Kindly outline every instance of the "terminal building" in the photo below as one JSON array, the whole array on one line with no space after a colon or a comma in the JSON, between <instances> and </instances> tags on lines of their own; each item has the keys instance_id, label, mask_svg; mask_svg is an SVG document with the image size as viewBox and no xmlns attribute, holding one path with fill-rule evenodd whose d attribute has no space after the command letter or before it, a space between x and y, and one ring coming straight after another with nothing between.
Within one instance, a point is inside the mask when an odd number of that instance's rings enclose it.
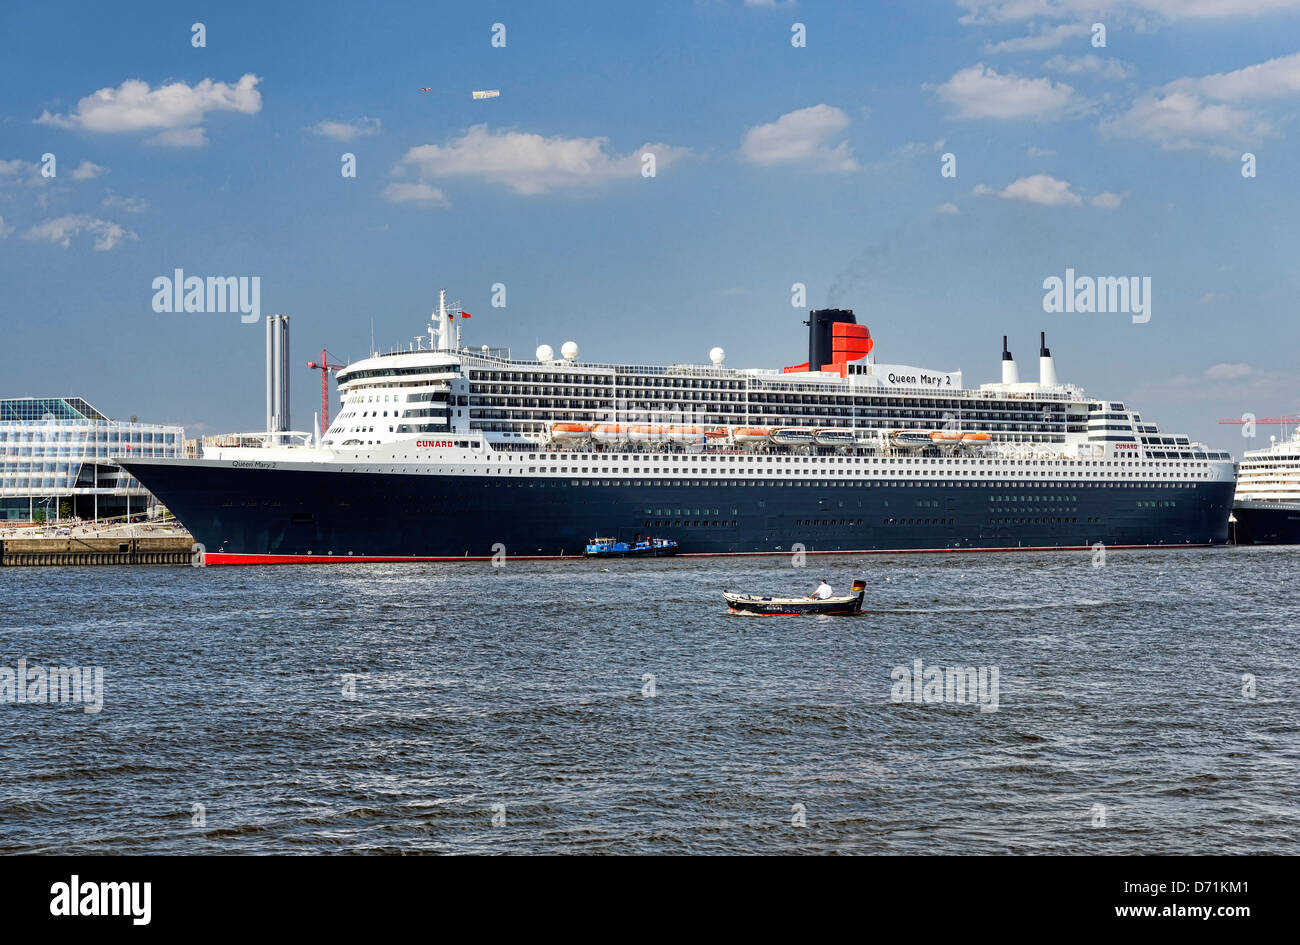
<instances>
[{"instance_id":1,"label":"terminal building","mask_svg":"<svg viewBox=\"0 0 1300 945\"><path fill-rule=\"evenodd\" d=\"M185 455L184 429L180 426L109 420L81 397L0 399L0 523L80 517L86 519L117 517L148 512L156 506L156 500L141 484L110 459L117 456L172 457Z\"/></svg>"}]
</instances>

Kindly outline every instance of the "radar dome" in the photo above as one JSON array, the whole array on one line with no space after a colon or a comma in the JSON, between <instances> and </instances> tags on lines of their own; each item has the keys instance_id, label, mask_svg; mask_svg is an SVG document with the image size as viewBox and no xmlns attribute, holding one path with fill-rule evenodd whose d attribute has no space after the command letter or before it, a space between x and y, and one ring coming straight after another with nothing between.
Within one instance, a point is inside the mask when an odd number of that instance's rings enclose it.
<instances>
[{"instance_id":1,"label":"radar dome","mask_svg":"<svg viewBox=\"0 0 1300 945\"><path fill-rule=\"evenodd\" d=\"M561 351L562 355L566 360L573 361L577 359L579 351L578 345L572 341L567 341L562 346Z\"/></svg>"},{"instance_id":2,"label":"radar dome","mask_svg":"<svg viewBox=\"0 0 1300 945\"><path fill-rule=\"evenodd\" d=\"M542 344L536 350L536 357L541 362L547 362L554 359L554 351L550 345Z\"/></svg>"},{"instance_id":3,"label":"radar dome","mask_svg":"<svg viewBox=\"0 0 1300 945\"><path fill-rule=\"evenodd\" d=\"M720 366L725 358L725 353L723 348L719 347L713 347L709 353L709 357L714 366Z\"/></svg>"}]
</instances>

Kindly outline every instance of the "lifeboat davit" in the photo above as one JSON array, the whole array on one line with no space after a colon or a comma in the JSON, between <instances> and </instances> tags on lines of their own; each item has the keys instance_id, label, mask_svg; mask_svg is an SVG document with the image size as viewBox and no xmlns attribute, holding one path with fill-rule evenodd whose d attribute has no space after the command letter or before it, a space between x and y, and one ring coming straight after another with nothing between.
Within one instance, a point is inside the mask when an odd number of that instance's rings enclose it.
<instances>
[{"instance_id":1,"label":"lifeboat davit","mask_svg":"<svg viewBox=\"0 0 1300 945\"><path fill-rule=\"evenodd\" d=\"M889 440L893 447L910 450L918 450L931 445L931 431L917 430L896 430L889 433Z\"/></svg>"},{"instance_id":2,"label":"lifeboat davit","mask_svg":"<svg viewBox=\"0 0 1300 945\"><path fill-rule=\"evenodd\" d=\"M817 445L837 447L851 447L856 443L856 437L851 430L840 428L826 428L814 430L814 441Z\"/></svg>"},{"instance_id":3,"label":"lifeboat davit","mask_svg":"<svg viewBox=\"0 0 1300 945\"><path fill-rule=\"evenodd\" d=\"M551 427L551 438L554 442L563 443L585 442L591 435L591 428L589 424L579 423L553 423Z\"/></svg>"},{"instance_id":4,"label":"lifeboat davit","mask_svg":"<svg viewBox=\"0 0 1300 945\"><path fill-rule=\"evenodd\" d=\"M771 442L778 445L791 446L811 445L814 441L814 431L807 428L779 428L772 431L770 435Z\"/></svg>"},{"instance_id":5,"label":"lifeboat davit","mask_svg":"<svg viewBox=\"0 0 1300 945\"><path fill-rule=\"evenodd\" d=\"M753 448L766 444L770 439L772 431L768 428L756 427L738 427L732 431L733 440L742 447Z\"/></svg>"},{"instance_id":6,"label":"lifeboat davit","mask_svg":"<svg viewBox=\"0 0 1300 945\"><path fill-rule=\"evenodd\" d=\"M696 442L704 435L704 431L702 427L691 425L684 425L682 426L669 426L668 431L669 440L679 443L692 443Z\"/></svg>"},{"instance_id":7,"label":"lifeboat davit","mask_svg":"<svg viewBox=\"0 0 1300 945\"><path fill-rule=\"evenodd\" d=\"M612 423L601 423L594 426L591 433L593 439L598 443L609 445L624 442L628 437L628 426Z\"/></svg>"},{"instance_id":8,"label":"lifeboat davit","mask_svg":"<svg viewBox=\"0 0 1300 945\"><path fill-rule=\"evenodd\" d=\"M668 434L668 427L657 425L632 425L628 431L628 437L633 443L644 444L660 443L666 439Z\"/></svg>"}]
</instances>

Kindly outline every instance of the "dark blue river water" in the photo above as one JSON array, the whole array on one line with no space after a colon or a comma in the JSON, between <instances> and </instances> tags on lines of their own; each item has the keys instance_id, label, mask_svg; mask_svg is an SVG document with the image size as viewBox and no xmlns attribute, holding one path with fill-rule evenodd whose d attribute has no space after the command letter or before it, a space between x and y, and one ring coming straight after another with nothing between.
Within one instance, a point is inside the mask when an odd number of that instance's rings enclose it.
<instances>
[{"instance_id":1,"label":"dark blue river water","mask_svg":"<svg viewBox=\"0 0 1300 945\"><path fill-rule=\"evenodd\" d=\"M1098 569L1089 553L1009 553L811 558L801 571L784 559L734 559L438 565L235 568L0 568L0 667L102 666L103 711L87 713L81 704L0 703L0 852L895 853L1293 853L1300 850L1300 762L1298 549L1230 549L1111 553ZM727 615L722 589L804 594L824 575L839 590L866 576L868 614L858 618L758 618ZM926 666L998 669L996 712L970 702L892 702L892 671Z\"/></svg>"}]
</instances>

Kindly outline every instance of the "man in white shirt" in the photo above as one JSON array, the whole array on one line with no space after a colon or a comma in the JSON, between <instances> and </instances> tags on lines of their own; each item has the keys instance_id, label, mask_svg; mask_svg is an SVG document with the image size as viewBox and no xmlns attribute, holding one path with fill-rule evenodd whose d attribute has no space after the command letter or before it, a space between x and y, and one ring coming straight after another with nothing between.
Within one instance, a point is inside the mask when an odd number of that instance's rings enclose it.
<instances>
[{"instance_id":1,"label":"man in white shirt","mask_svg":"<svg viewBox=\"0 0 1300 945\"><path fill-rule=\"evenodd\" d=\"M832 595L832 590L828 583L823 579L817 588L809 597L821 600L829 599Z\"/></svg>"}]
</instances>

